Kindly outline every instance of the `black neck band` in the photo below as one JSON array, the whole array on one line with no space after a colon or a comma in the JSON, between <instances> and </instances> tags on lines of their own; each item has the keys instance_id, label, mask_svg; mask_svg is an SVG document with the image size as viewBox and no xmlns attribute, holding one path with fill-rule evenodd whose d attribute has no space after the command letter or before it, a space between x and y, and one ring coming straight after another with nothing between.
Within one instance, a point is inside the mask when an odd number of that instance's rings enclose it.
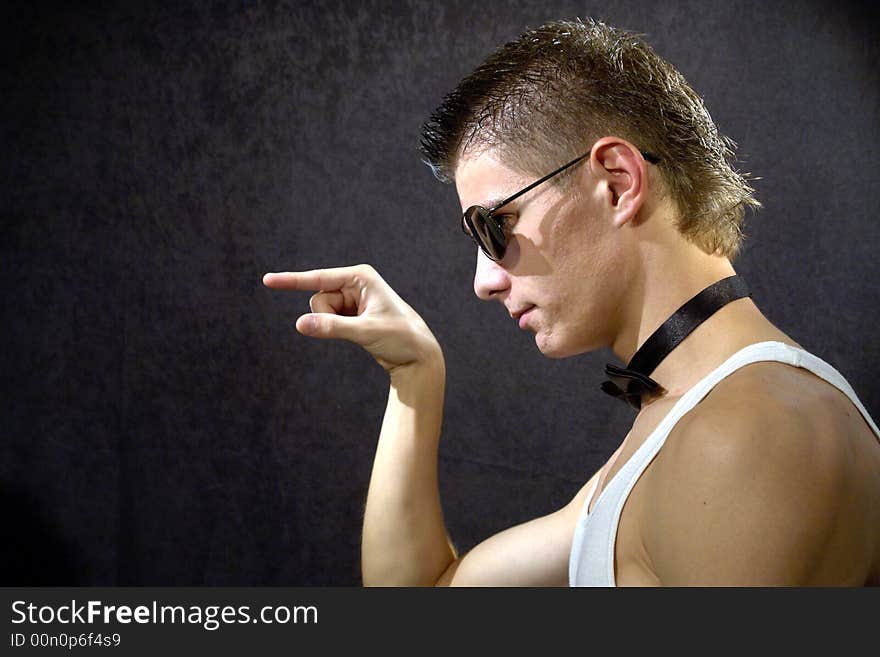
<instances>
[{"instance_id":1,"label":"black neck band","mask_svg":"<svg viewBox=\"0 0 880 657\"><path fill-rule=\"evenodd\" d=\"M736 274L710 285L683 305L656 330L635 353L625 369L606 364L605 372L610 379L602 383L601 389L608 394L620 398L637 410L641 408L641 398L644 393L663 393L662 387L649 376L670 352L702 323L722 307L733 301L751 295L746 282Z\"/></svg>"}]
</instances>

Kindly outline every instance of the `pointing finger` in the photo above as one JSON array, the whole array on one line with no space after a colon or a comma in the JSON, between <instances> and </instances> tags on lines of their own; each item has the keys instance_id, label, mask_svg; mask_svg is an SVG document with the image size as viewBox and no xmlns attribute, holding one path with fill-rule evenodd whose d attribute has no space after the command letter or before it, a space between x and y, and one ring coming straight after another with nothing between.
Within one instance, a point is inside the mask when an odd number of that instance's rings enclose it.
<instances>
[{"instance_id":1,"label":"pointing finger","mask_svg":"<svg viewBox=\"0 0 880 657\"><path fill-rule=\"evenodd\" d=\"M273 289L323 291L341 290L346 287L362 287L366 281L375 271L367 265L358 265L356 266L314 270L299 272L278 272L265 274L263 278L264 285Z\"/></svg>"}]
</instances>

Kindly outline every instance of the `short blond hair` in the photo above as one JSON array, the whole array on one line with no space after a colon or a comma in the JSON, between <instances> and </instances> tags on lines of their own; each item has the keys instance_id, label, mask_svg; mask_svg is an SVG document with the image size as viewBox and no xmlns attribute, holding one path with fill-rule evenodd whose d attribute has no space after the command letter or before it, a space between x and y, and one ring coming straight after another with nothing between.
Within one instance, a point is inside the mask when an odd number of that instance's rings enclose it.
<instances>
[{"instance_id":1,"label":"short blond hair","mask_svg":"<svg viewBox=\"0 0 880 657\"><path fill-rule=\"evenodd\" d=\"M422 128L421 151L439 179L450 183L461 156L485 148L496 149L508 163L524 173L538 176L583 152L594 140L609 134L621 137L661 159L658 165L666 191L678 209L680 233L707 252L734 258L742 245L745 208L760 208L747 174L734 170L735 144L720 133L700 98L673 66L661 58L637 35L591 20L549 22L498 48L489 58L447 95Z\"/></svg>"}]
</instances>

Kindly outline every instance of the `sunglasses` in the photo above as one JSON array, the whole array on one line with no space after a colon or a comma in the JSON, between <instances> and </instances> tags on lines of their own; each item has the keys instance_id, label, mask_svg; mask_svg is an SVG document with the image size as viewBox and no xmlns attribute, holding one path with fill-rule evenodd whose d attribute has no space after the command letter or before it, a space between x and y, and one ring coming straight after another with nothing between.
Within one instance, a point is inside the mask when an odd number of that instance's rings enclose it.
<instances>
[{"instance_id":1,"label":"sunglasses","mask_svg":"<svg viewBox=\"0 0 880 657\"><path fill-rule=\"evenodd\" d=\"M488 209L479 205L470 206L462 215L461 225L463 232L471 238L489 259L497 262L503 259L508 243L508 239L503 223L494 214L500 209L529 191L578 163L591 154L587 152L553 171ZM648 162L656 165L661 160L657 156L640 151L644 159Z\"/></svg>"}]
</instances>

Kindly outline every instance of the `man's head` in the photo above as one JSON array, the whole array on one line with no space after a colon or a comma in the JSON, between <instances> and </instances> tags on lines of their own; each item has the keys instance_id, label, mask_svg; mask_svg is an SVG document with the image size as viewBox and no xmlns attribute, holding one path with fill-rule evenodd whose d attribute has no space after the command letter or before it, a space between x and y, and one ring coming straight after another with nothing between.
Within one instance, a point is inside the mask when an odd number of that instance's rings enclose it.
<instances>
[{"instance_id":1,"label":"man's head","mask_svg":"<svg viewBox=\"0 0 880 657\"><path fill-rule=\"evenodd\" d=\"M489 151L509 169L537 178L576 157L604 136L614 135L659 158L657 186L673 203L679 232L704 251L734 258L742 242L742 224L745 207L760 207L745 179L732 168L733 142L720 135L698 95L688 85L682 76L636 36L594 21L550 22L501 47L452 91L425 124L422 137L422 152L440 180L451 182L463 161ZM547 184L562 185L570 178L568 171Z\"/></svg>"}]
</instances>

